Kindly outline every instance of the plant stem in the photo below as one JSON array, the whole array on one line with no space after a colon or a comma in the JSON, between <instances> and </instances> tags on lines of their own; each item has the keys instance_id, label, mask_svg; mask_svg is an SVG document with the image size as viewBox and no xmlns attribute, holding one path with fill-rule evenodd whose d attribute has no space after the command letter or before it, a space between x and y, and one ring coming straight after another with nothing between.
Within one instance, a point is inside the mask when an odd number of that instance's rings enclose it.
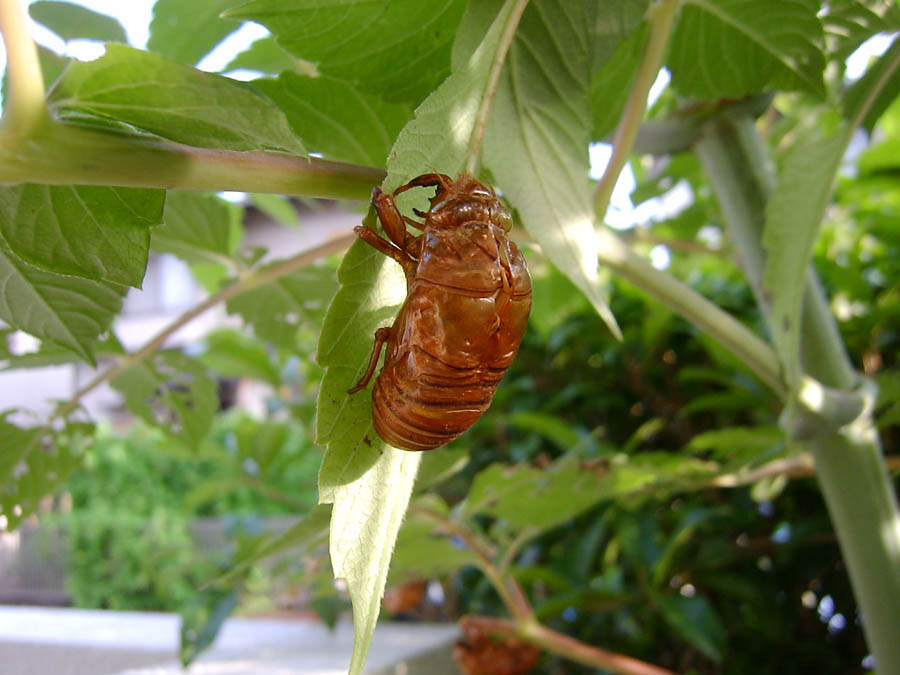
<instances>
[{"instance_id":1,"label":"plant stem","mask_svg":"<svg viewBox=\"0 0 900 675\"><path fill-rule=\"evenodd\" d=\"M806 444L814 457L817 474L863 618L863 628L879 672L900 672L900 640L896 639L900 601L900 513L881 452L878 435L871 420L875 398L871 388L861 387L847 356L836 325L811 269L808 273L801 323L800 361L805 371L825 386L838 390L831 395L831 401L839 405L843 394L845 410L835 411L831 416L844 418L832 424L825 424L812 405L800 396L799 414L809 417L804 437L798 440ZM764 145L751 120L715 120L701 133L696 149L721 206L731 238L737 243L742 265L764 313L770 309L762 285L765 263L762 235L766 202L774 182Z\"/></svg>"},{"instance_id":2,"label":"plant stem","mask_svg":"<svg viewBox=\"0 0 900 675\"><path fill-rule=\"evenodd\" d=\"M533 612L523 592L514 579L510 578L509 584L493 562L492 558L495 553L490 545L483 543L469 530L463 527L455 521L433 510L418 506L410 506L408 512L423 515L437 522L446 533L460 538L478 559L478 566L494 587L504 604L513 616L529 619L533 617Z\"/></svg>"},{"instance_id":3,"label":"plant stem","mask_svg":"<svg viewBox=\"0 0 900 675\"><path fill-rule=\"evenodd\" d=\"M591 646L565 635L552 630L534 621L518 621L480 616L466 616L461 619L461 624L465 627L474 627L480 632L509 638L525 640L548 651L588 666L626 675L673 675L672 671L667 670L630 657Z\"/></svg>"},{"instance_id":4,"label":"plant stem","mask_svg":"<svg viewBox=\"0 0 900 675\"><path fill-rule=\"evenodd\" d=\"M96 376L56 410L49 421L63 418L77 408L81 400L88 394L103 384L108 382L124 371L151 356L160 349L171 336L190 322L210 309L239 295L276 280L310 264L317 259L347 248L357 237L352 234L335 239L286 259L260 271L250 271L242 278L201 302L181 315L153 337L138 350L121 358L119 362Z\"/></svg>"},{"instance_id":5,"label":"plant stem","mask_svg":"<svg viewBox=\"0 0 900 675\"><path fill-rule=\"evenodd\" d=\"M315 158L303 158L275 152L242 152L193 147L171 142L145 139L58 122L49 122L31 134L20 134L4 127L0 132L0 183L10 184L28 182L51 184L110 185L114 186L217 191L230 190L343 199L368 200L372 187L383 180L385 173L382 169Z\"/></svg>"},{"instance_id":6,"label":"plant stem","mask_svg":"<svg viewBox=\"0 0 900 675\"><path fill-rule=\"evenodd\" d=\"M7 101L2 120L3 132L26 134L50 121L44 102L44 82L36 47L28 32L26 20L20 0L0 0L0 27L7 54L7 70L9 85L7 95Z\"/></svg>"},{"instance_id":7,"label":"plant stem","mask_svg":"<svg viewBox=\"0 0 900 675\"><path fill-rule=\"evenodd\" d=\"M529 0L506 0L515 3L504 26L490 70L473 127L467 150L465 169L468 173L475 174L492 104L499 82L506 56L513 41L518 24Z\"/></svg>"},{"instance_id":8,"label":"plant stem","mask_svg":"<svg viewBox=\"0 0 900 675\"><path fill-rule=\"evenodd\" d=\"M785 389L781 380L780 367L774 352L768 344L729 314L667 273L656 269L647 261L635 253L616 236L605 229L597 233L600 240L600 261L621 276L665 304L715 339L741 359L750 369L780 397L785 397Z\"/></svg>"},{"instance_id":9,"label":"plant stem","mask_svg":"<svg viewBox=\"0 0 900 675\"><path fill-rule=\"evenodd\" d=\"M624 111L614 137L612 155L596 190L594 210L599 220L604 218L615 186L621 172L627 162L646 111L649 92L659 74L676 15L681 0L659 0L648 9L648 20L650 24L650 36L639 68L631 87Z\"/></svg>"}]
</instances>

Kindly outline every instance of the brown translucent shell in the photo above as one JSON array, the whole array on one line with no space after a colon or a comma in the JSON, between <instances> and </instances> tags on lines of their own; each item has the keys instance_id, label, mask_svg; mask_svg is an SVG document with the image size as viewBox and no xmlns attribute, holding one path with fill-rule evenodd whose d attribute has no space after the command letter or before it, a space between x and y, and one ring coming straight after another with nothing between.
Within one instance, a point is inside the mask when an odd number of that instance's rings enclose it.
<instances>
[{"instance_id":1,"label":"brown translucent shell","mask_svg":"<svg viewBox=\"0 0 900 675\"><path fill-rule=\"evenodd\" d=\"M373 390L373 417L376 430L389 445L408 450L426 450L443 446L466 431L489 407L499 382L517 354L531 308L531 280L522 253L507 235L512 223L510 214L493 190L465 172L454 181L444 174L424 174L387 195L376 187L372 201L388 239L367 227L355 228L361 238L402 265L407 279L407 297L392 326L376 330L375 345L367 371L350 393L364 389L374 373L381 350L386 347L385 363ZM422 222L400 214L393 197L413 187L436 187L436 193ZM407 223L422 231L417 237L406 231Z\"/></svg>"}]
</instances>

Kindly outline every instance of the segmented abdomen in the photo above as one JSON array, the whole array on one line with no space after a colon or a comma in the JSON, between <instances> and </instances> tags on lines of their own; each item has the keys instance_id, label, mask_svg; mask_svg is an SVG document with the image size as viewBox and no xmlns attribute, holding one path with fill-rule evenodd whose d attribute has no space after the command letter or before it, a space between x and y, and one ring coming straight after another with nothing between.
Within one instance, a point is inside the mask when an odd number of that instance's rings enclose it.
<instances>
[{"instance_id":1,"label":"segmented abdomen","mask_svg":"<svg viewBox=\"0 0 900 675\"><path fill-rule=\"evenodd\" d=\"M389 343L385 365L377 380L373 394L373 419L380 437L395 447L411 450L427 450L445 445L466 431L489 407L498 385L515 356L531 303L530 291L513 295L507 291L497 291L485 297L473 297L451 289L423 288L419 284L411 292L393 327L394 335ZM460 315L468 316L469 321L460 322Z\"/></svg>"}]
</instances>

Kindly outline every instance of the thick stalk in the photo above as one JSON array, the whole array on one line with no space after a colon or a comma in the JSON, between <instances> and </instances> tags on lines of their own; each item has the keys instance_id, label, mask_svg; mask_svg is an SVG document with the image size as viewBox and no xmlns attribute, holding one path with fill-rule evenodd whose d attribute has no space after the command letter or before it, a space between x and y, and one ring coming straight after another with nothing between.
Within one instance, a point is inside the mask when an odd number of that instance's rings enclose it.
<instances>
[{"instance_id":1,"label":"thick stalk","mask_svg":"<svg viewBox=\"0 0 900 675\"><path fill-rule=\"evenodd\" d=\"M709 124L699 136L695 149L716 193L730 239L734 243L739 263L752 289L764 316L768 317L770 305L763 283L766 255L762 242L766 203L774 188L774 167L751 119L729 119L719 118ZM836 388L852 388L858 379L844 347L815 274L810 269L804 295L801 340L801 362L806 373L828 386Z\"/></svg>"},{"instance_id":2,"label":"thick stalk","mask_svg":"<svg viewBox=\"0 0 900 675\"><path fill-rule=\"evenodd\" d=\"M44 102L44 84L36 47L28 32L23 7L20 0L0 0L0 29L6 49L8 82L7 100L2 122L3 131L25 133L46 123L49 118Z\"/></svg>"},{"instance_id":3,"label":"thick stalk","mask_svg":"<svg viewBox=\"0 0 900 675\"><path fill-rule=\"evenodd\" d=\"M598 232L600 241L599 261L619 275L657 299L704 331L737 356L782 399L785 394L778 362L774 351L759 337L729 314L672 276L655 268L647 261L635 253L615 235L605 229Z\"/></svg>"},{"instance_id":4,"label":"thick stalk","mask_svg":"<svg viewBox=\"0 0 900 675\"><path fill-rule=\"evenodd\" d=\"M851 423L839 426L822 417L816 417L809 400L798 401L810 410L812 432L803 440L815 459L817 474L862 616L863 627L879 673L900 673L900 642L897 638L897 627L900 623L900 510L883 461L878 435L872 423L873 392L858 386L859 378L853 370L819 285L810 269L806 287L801 326L801 361L806 373L825 385L845 393L849 408L863 402ZM765 252L761 244L766 200L770 194L773 180L764 145L751 120L717 120L706 127L695 148L717 196L732 240L736 242L741 263L765 314L768 304L762 283L765 266Z\"/></svg>"},{"instance_id":5,"label":"thick stalk","mask_svg":"<svg viewBox=\"0 0 900 675\"><path fill-rule=\"evenodd\" d=\"M4 127L0 133L0 184L25 183L99 185L216 191L231 190L342 199L369 199L372 187L383 181L384 171L376 168L314 158L304 158L276 152L242 152L201 148L163 141L151 141L59 122L48 122L29 134L21 134Z\"/></svg>"}]
</instances>

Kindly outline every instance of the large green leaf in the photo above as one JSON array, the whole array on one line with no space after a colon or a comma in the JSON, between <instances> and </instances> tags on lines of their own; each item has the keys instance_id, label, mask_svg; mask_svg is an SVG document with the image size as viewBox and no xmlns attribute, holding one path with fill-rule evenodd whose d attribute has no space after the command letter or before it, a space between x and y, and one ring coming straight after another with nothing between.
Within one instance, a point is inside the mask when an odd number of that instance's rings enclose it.
<instances>
[{"instance_id":1,"label":"large green leaf","mask_svg":"<svg viewBox=\"0 0 900 675\"><path fill-rule=\"evenodd\" d=\"M93 364L95 346L100 335L107 330L120 309L126 287L106 282L100 282L46 272L23 261L14 254L0 236L0 320L41 339L50 340L73 351L83 359Z\"/></svg>"},{"instance_id":2,"label":"large green leaf","mask_svg":"<svg viewBox=\"0 0 900 675\"><path fill-rule=\"evenodd\" d=\"M225 10L235 5L236 0L191 0L189 7L181 0L156 0L153 6L153 18L150 25L150 34L147 44L148 49L174 60L191 65L195 64L225 37L239 27L239 23L220 18L220 14Z\"/></svg>"},{"instance_id":3,"label":"large green leaf","mask_svg":"<svg viewBox=\"0 0 900 675\"><path fill-rule=\"evenodd\" d=\"M784 89L800 89L822 96L824 92L823 73L825 62L822 52L823 32L817 13L821 4L815 0L687 0L672 39L667 64L672 74L672 83L683 95L707 98L740 97L772 86Z\"/></svg>"},{"instance_id":4,"label":"large green leaf","mask_svg":"<svg viewBox=\"0 0 900 675\"><path fill-rule=\"evenodd\" d=\"M286 71L299 71L299 62L282 48L274 36L268 36L255 41L244 51L238 54L223 68L224 72L241 69L245 69L270 74L276 74Z\"/></svg>"},{"instance_id":5,"label":"large green leaf","mask_svg":"<svg viewBox=\"0 0 900 675\"><path fill-rule=\"evenodd\" d=\"M166 201L163 226L153 229L151 245L155 252L174 254L189 264L202 263L229 263L242 237L241 212L240 208L213 195L194 193L170 191Z\"/></svg>"},{"instance_id":6,"label":"large green leaf","mask_svg":"<svg viewBox=\"0 0 900 675\"><path fill-rule=\"evenodd\" d=\"M386 100L418 103L449 74L451 44L465 4L465 0L395 0L386 3L367 0L253 0L224 14L228 17L256 21L268 27L287 50L303 59L316 63L319 72L355 83L364 91L377 94Z\"/></svg>"},{"instance_id":7,"label":"large green leaf","mask_svg":"<svg viewBox=\"0 0 900 675\"><path fill-rule=\"evenodd\" d=\"M8 413L0 413L0 514L5 520L6 529L12 530L25 518L35 512L41 499L62 484L81 460L85 449L93 436L93 427L87 424L71 423L57 430L41 427L24 428L10 422Z\"/></svg>"},{"instance_id":8,"label":"large green leaf","mask_svg":"<svg viewBox=\"0 0 900 675\"><path fill-rule=\"evenodd\" d=\"M831 196L834 179L849 139L850 129L845 125L823 139L817 134L793 147L786 157L774 192L767 205L763 242L767 255L763 282L767 296L771 301L771 328L776 347L784 369L788 384L793 388L799 385L801 370L799 356L801 307L805 286L807 270L820 224Z\"/></svg>"},{"instance_id":9,"label":"large green leaf","mask_svg":"<svg viewBox=\"0 0 900 675\"><path fill-rule=\"evenodd\" d=\"M121 24L114 18L91 10L81 5L51 0L40 0L29 5L28 10L31 17L55 33L64 40L83 39L126 43L127 39Z\"/></svg>"},{"instance_id":10,"label":"large green leaf","mask_svg":"<svg viewBox=\"0 0 900 675\"><path fill-rule=\"evenodd\" d=\"M90 62L74 62L50 92L49 103L52 112L62 119L118 121L156 135L189 145L237 150L278 149L300 154L305 154L302 144L292 131L282 112L270 101L245 84L213 74L202 72L151 53L110 43L105 56Z\"/></svg>"},{"instance_id":11,"label":"large green leaf","mask_svg":"<svg viewBox=\"0 0 900 675\"><path fill-rule=\"evenodd\" d=\"M319 475L320 502L334 502L330 546L335 576L346 577L354 607L355 637L351 673L361 672L377 618L393 546L413 485L421 454L397 450L382 442L373 430L370 394L361 392L349 398L347 391L364 371L371 349L373 330L391 321L405 295L405 283L398 265L367 245L357 241L345 257L337 276L342 287L329 308L319 341L318 360L326 369L318 401L318 442L329 445ZM500 10L475 53L439 86L417 109L415 118L403 129L390 153L384 189L391 189L419 174L437 169L454 175L462 170L479 106L484 97L491 64L497 59L501 36L511 17L512 2Z\"/></svg>"},{"instance_id":12,"label":"large green leaf","mask_svg":"<svg viewBox=\"0 0 900 675\"><path fill-rule=\"evenodd\" d=\"M329 157L377 166L384 166L393 141L413 112L407 105L387 103L375 96L362 93L355 87L347 82L324 76L312 78L285 71L277 80L259 80L253 83L282 108L295 132L302 138L309 149Z\"/></svg>"},{"instance_id":13,"label":"large green leaf","mask_svg":"<svg viewBox=\"0 0 900 675\"><path fill-rule=\"evenodd\" d=\"M617 0L605 3L598 7L591 38L592 69L590 95L593 123L592 140L602 140L615 128L624 108L633 79L641 60L648 32L645 27L640 30L642 20L649 4L649 0Z\"/></svg>"},{"instance_id":14,"label":"large green leaf","mask_svg":"<svg viewBox=\"0 0 900 675\"><path fill-rule=\"evenodd\" d=\"M216 383L198 361L178 352L160 352L132 366L111 380L112 387L122 393L129 409L150 424L158 427L194 450L206 433L219 406Z\"/></svg>"},{"instance_id":15,"label":"large green leaf","mask_svg":"<svg viewBox=\"0 0 900 675\"><path fill-rule=\"evenodd\" d=\"M0 233L12 251L20 258L46 271L120 283L140 288L146 268L150 238L150 228L161 223L166 192L159 190L89 186L54 186L26 184L0 188Z\"/></svg>"},{"instance_id":16,"label":"large green leaf","mask_svg":"<svg viewBox=\"0 0 900 675\"><path fill-rule=\"evenodd\" d=\"M826 38L826 46L830 58L841 63L866 40L874 35L884 32L892 32L900 29L900 8L894 0L830 0L824 8L821 16Z\"/></svg>"},{"instance_id":17,"label":"large green leaf","mask_svg":"<svg viewBox=\"0 0 900 675\"><path fill-rule=\"evenodd\" d=\"M495 177L504 194L518 211L526 228L540 245L545 255L583 291L611 330L618 335L618 327L607 305L606 290L598 272L598 241L594 231L588 149L592 127L589 103L591 57L590 34L594 19L595 3L555 0L534 0L526 9L510 51L494 101L484 145L484 162Z\"/></svg>"},{"instance_id":18,"label":"large green leaf","mask_svg":"<svg viewBox=\"0 0 900 675\"><path fill-rule=\"evenodd\" d=\"M614 131L624 111L634 77L640 65L649 33L647 24L637 29L619 45L602 66L594 71L591 78L590 96L592 120L592 140L597 141L603 140Z\"/></svg>"},{"instance_id":19,"label":"large green leaf","mask_svg":"<svg viewBox=\"0 0 900 675\"><path fill-rule=\"evenodd\" d=\"M276 346L292 351L297 349L296 337L298 329L304 320L317 321L327 303L334 295L337 284L333 270L328 267L309 266L235 297L226 303L227 311L232 314L238 314L253 327L254 332L258 338L272 342ZM264 274L268 268L264 267L259 272Z\"/></svg>"}]
</instances>

